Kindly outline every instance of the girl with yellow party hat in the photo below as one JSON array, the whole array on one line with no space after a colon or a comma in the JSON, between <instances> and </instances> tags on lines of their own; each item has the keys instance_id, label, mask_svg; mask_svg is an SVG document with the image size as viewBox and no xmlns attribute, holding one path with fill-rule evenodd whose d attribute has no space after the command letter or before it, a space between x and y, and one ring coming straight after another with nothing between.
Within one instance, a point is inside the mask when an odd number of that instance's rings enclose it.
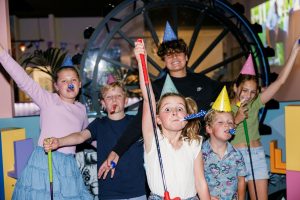
<instances>
[{"instance_id":1,"label":"girl with yellow party hat","mask_svg":"<svg viewBox=\"0 0 300 200\"><path fill-rule=\"evenodd\" d=\"M228 142L231 138L235 127L233 114L231 110L231 107L227 91L225 86L214 103L211 110L205 115L206 128L206 132L209 136L208 140L205 141L202 146L202 150L204 165L204 174L209 188L210 194L212 199L245 199L245 194L246 182L245 184L246 169L242 154L237 150Z\"/></svg>"},{"instance_id":2,"label":"girl with yellow party hat","mask_svg":"<svg viewBox=\"0 0 300 200\"><path fill-rule=\"evenodd\" d=\"M236 132L235 136L231 142L243 155L248 173L246 179L251 199L267 200L268 196L268 172L264 150L260 141L259 129L259 122L258 115L259 111L275 94L286 80L291 71L296 57L300 48L297 40L294 45L290 56L285 66L280 73L277 79L260 93L259 93L257 76L255 74L252 57L250 54L239 76L235 82L233 89L233 95L231 98L231 103L232 109L235 115ZM251 154L253 159L251 161Z\"/></svg>"}]
</instances>

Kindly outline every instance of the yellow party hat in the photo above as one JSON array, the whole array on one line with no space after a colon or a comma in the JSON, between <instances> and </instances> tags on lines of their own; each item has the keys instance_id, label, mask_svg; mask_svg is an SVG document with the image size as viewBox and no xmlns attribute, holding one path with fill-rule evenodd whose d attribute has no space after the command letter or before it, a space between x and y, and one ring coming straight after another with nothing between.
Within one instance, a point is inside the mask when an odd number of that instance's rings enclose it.
<instances>
[{"instance_id":1,"label":"yellow party hat","mask_svg":"<svg viewBox=\"0 0 300 200\"><path fill-rule=\"evenodd\" d=\"M222 90L214 103L212 107L212 109L216 110L217 111L231 112L231 109L229 97L227 91L226 86L224 86Z\"/></svg>"}]
</instances>

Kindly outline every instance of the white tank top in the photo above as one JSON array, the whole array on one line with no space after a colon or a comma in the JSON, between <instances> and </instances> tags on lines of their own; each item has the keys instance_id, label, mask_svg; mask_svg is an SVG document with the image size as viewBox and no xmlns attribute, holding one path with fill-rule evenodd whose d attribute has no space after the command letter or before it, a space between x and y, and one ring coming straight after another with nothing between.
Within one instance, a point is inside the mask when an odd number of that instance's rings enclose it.
<instances>
[{"instance_id":1,"label":"white tank top","mask_svg":"<svg viewBox=\"0 0 300 200\"><path fill-rule=\"evenodd\" d=\"M200 139L200 143L194 140L190 145L188 141L183 141L183 145L178 149L175 150L169 142L167 138L163 137L160 133L160 131L158 128L159 142L161 152L163 165L167 188L171 198L179 197L183 199L194 197L197 193L195 186L194 175L194 161L197 156L201 150L202 138ZM148 153L144 152L145 168L148 182L151 192L160 196L164 196L164 190L158 157L155 140L154 136L153 139L150 152Z\"/></svg>"}]
</instances>

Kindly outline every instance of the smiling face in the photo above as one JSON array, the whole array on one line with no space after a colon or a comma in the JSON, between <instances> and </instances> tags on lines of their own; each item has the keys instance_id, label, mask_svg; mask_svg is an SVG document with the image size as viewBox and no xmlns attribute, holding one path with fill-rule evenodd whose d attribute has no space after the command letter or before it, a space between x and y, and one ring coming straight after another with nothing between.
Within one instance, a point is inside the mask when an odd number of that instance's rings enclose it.
<instances>
[{"instance_id":1,"label":"smiling face","mask_svg":"<svg viewBox=\"0 0 300 200\"><path fill-rule=\"evenodd\" d=\"M186 43L181 39L177 39L179 40L175 40L164 42L159 46L157 54L165 63L165 65L169 72L171 76L176 77L182 77L186 76L186 68L188 57L188 49Z\"/></svg>"},{"instance_id":2,"label":"smiling face","mask_svg":"<svg viewBox=\"0 0 300 200\"><path fill-rule=\"evenodd\" d=\"M181 131L186 126L187 122L185 121L179 121L182 119L187 115L187 113L185 101L182 97L178 96L165 96L161 101L159 105L158 110L157 121L158 125L161 125L162 129L165 130L173 132L174 131L176 132Z\"/></svg>"},{"instance_id":3,"label":"smiling face","mask_svg":"<svg viewBox=\"0 0 300 200\"><path fill-rule=\"evenodd\" d=\"M167 54L164 57L165 64L167 68L171 74L173 73L184 72L185 74L186 70L186 66L188 58L184 52L171 52Z\"/></svg>"},{"instance_id":4,"label":"smiling face","mask_svg":"<svg viewBox=\"0 0 300 200\"><path fill-rule=\"evenodd\" d=\"M234 88L236 96L236 101L239 102L248 104L249 103L256 98L257 94L257 83L253 80L248 80L243 82L237 87L235 86Z\"/></svg>"},{"instance_id":5,"label":"smiling face","mask_svg":"<svg viewBox=\"0 0 300 200\"><path fill-rule=\"evenodd\" d=\"M76 73L75 69L67 68L65 69L61 69L57 74L57 79L55 83L54 82L54 86L57 92L62 100L67 102L72 103L76 100L75 99L79 92L79 90L81 87L81 83L78 76L77 71ZM68 86L71 84L74 86L70 88Z\"/></svg>"},{"instance_id":6,"label":"smiling face","mask_svg":"<svg viewBox=\"0 0 300 200\"><path fill-rule=\"evenodd\" d=\"M234 121L233 116L231 112L224 112L212 111L211 116L209 121L206 121L207 125L206 126L206 131L210 136L211 140L219 141L224 142L228 141L231 137L231 135L229 132L230 129L234 128Z\"/></svg>"}]
</instances>

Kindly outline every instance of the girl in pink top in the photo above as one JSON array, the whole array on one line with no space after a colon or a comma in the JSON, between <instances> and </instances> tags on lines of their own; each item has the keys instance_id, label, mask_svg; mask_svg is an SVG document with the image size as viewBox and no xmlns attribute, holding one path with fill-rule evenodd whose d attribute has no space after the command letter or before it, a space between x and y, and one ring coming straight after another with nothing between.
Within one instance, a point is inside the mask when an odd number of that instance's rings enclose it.
<instances>
[{"instance_id":1,"label":"girl in pink top","mask_svg":"<svg viewBox=\"0 0 300 200\"><path fill-rule=\"evenodd\" d=\"M74 132L82 131L88 124L86 111L84 105L76 101L75 99L79 92L81 84L77 70L72 66L65 66L59 69L55 74L54 86L57 93L51 93L41 88L35 81L31 79L23 69L0 45L0 62L4 68L17 84L20 89L27 93L40 108L40 121L41 133L39 138L38 145L34 150L26 166L16 184L12 200L27 199L33 200L50 199L47 157L43 149L43 139L51 137L62 137ZM73 199L79 200L92 199L84 184L78 167L74 158L75 150L75 146L70 146L59 149L53 153L53 183L54 199L58 200Z\"/></svg>"}]
</instances>

